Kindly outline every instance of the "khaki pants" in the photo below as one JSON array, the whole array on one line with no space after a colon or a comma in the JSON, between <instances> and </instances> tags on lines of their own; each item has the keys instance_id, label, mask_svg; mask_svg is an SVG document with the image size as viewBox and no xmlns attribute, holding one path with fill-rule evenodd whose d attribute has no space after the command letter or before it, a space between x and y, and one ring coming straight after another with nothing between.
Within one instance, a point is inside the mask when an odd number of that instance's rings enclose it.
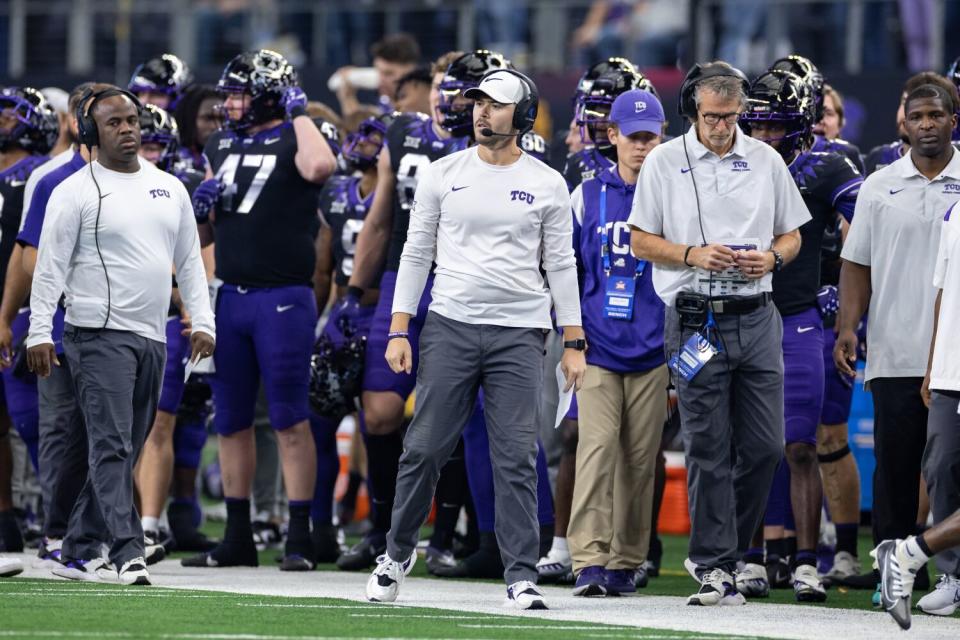
<instances>
[{"instance_id":1,"label":"khaki pants","mask_svg":"<svg viewBox=\"0 0 960 640\"><path fill-rule=\"evenodd\" d=\"M635 569L646 560L651 526L655 462L666 417L668 372L665 364L648 372L621 374L590 365L587 369L582 387L577 396L579 411L579 440L576 459L576 479L568 538L575 573L587 566L601 566L610 569Z\"/></svg>"}]
</instances>

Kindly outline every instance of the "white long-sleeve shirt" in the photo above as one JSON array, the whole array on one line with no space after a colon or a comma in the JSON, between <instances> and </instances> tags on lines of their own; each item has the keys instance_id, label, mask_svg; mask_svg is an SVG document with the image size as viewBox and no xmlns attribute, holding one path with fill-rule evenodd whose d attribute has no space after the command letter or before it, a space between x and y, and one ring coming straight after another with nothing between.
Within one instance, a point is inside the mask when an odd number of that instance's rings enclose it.
<instances>
[{"instance_id":1,"label":"white long-sleeve shirt","mask_svg":"<svg viewBox=\"0 0 960 640\"><path fill-rule=\"evenodd\" d=\"M477 146L444 157L428 166L419 180L397 279L392 311L415 315L432 263L436 264L430 311L464 323L550 329L552 301L559 326L581 326L579 292L572 240L572 219L568 190L561 174L525 153L515 162L507 166L492 165L480 159ZM541 263L549 281L549 290L540 271Z\"/></svg>"},{"instance_id":2,"label":"white long-sleeve shirt","mask_svg":"<svg viewBox=\"0 0 960 640\"><path fill-rule=\"evenodd\" d=\"M142 160L137 173L114 172L95 162L65 179L51 194L41 236L31 295L31 320L27 347L53 342L51 336L53 314L62 292L66 300L66 322L76 327L101 328L108 316L107 280L109 276L109 319L105 328L132 332L157 342L165 342L165 328L172 287L171 265L175 266L181 296L191 317L193 330L216 336L192 203L181 181ZM95 235L99 199L100 203L99 232Z\"/></svg>"}]
</instances>

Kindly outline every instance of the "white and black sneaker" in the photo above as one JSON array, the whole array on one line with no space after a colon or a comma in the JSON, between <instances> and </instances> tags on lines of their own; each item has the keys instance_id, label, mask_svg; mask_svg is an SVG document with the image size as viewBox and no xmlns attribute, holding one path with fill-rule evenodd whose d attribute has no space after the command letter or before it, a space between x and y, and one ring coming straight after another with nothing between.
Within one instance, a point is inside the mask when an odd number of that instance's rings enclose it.
<instances>
[{"instance_id":1,"label":"white and black sneaker","mask_svg":"<svg viewBox=\"0 0 960 640\"><path fill-rule=\"evenodd\" d=\"M907 556L904 540L883 540L870 554L876 561L875 567L879 570L881 577L879 592L882 607L890 614L902 629L909 629L911 625L911 598L916 572Z\"/></svg>"},{"instance_id":2,"label":"white and black sneaker","mask_svg":"<svg viewBox=\"0 0 960 640\"><path fill-rule=\"evenodd\" d=\"M166 550L164 546L158 539L158 535L156 532L144 531L144 558L147 565L152 565L157 563L164 559L166 555Z\"/></svg>"},{"instance_id":3,"label":"white and black sneaker","mask_svg":"<svg viewBox=\"0 0 960 640\"><path fill-rule=\"evenodd\" d=\"M543 592L539 589L537 585L530 581L519 581L510 585L507 589L507 597L505 601L505 606L510 606L518 609L529 610L544 610L548 609Z\"/></svg>"},{"instance_id":4,"label":"white and black sneaker","mask_svg":"<svg viewBox=\"0 0 960 640\"><path fill-rule=\"evenodd\" d=\"M366 589L367 599L372 602L394 602L397 597L400 585L413 568L417 555L415 550L406 561L402 562L393 561L386 553L377 558L377 565L367 582Z\"/></svg>"},{"instance_id":5,"label":"white and black sneaker","mask_svg":"<svg viewBox=\"0 0 960 640\"><path fill-rule=\"evenodd\" d=\"M734 578L724 570L716 568L703 574L700 580L701 586L698 592L688 597L687 604L694 606L738 606L746 603L744 596L737 591Z\"/></svg>"},{"instance_id":6,"label":"white and black sneaker","mask_svg":"<svg viewBox=\"0 0 960 640\"><path fill-rule=\"evenodd\" d=\"M24 567L20 559L0 557L0 578L11 577L23 573Z\"/></svg>"},{"instance_id":7,"label":"white and black sneaker","mask_svg":"<svg viewBox=\"0 0 960 640\"><path fill-rule=\"evenodd\" d=\"M793 584L795 592L795 596L798 602L822 602L826 601L827 595L824 587L816 568L811 565L802 564L797 566L793 573Z\"/></svg>"},{"instance_id":8,"label":"white and black sneaker","mask_svg":"<svg viewBox=\"0 0 960 640\"><path fill-rule=\"evenodd\" d=\"M151 583L149 579L149 574L147 570L147 561L142 557L138 557L127 561L122 566L119 572L119 581L123 584L149 586Z\"/></svg>"}]
</instances>

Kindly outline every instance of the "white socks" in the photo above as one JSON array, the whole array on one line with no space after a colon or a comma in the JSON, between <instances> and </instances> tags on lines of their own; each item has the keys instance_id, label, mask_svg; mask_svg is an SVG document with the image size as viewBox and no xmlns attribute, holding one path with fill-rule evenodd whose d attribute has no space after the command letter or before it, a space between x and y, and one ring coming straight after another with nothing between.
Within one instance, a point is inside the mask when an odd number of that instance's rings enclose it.
<instances>
[{"instance_id":1,"label":"white socks","mask_svg":"<svg viewBox=\"0 0 960 640\"><path fill-rule=\"evenodd\" d=\"M911 536L904 540L905 550L905 559L909 566L907 568L913 571L917 571L927 563L930 558L920 549L915 536Z\"/></svg>"},{"instance_id":2,"label":"white socks","mask_svg":"<svg viewBox=\"0 0 960 640\"><path fill-rule=\"evenodd\" d=\"M142 527L143 531L158 532L159 528L159 519L155 517L144 516L141 520Z\"/></svg>"},{"instance_id":3,"label":"white socks","mask_svg":"<svg viewBox=\"0 0 960 640\"><path fill-rule=\"evenodd\" d=\"M560 537L554 536L552 543L551 552L555 552L564 554L569 556L569 550L567 540L565 537Z\"/></svg>"}]
</instances>

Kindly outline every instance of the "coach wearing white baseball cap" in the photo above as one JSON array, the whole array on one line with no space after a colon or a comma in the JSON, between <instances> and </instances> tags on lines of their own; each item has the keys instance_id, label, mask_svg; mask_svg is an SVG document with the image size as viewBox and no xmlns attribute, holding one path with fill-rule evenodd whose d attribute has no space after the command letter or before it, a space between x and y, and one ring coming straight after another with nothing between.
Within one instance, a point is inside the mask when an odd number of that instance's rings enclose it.
<instances>
[{"instance_id":1,"label":"coach wearing white baseball cap","mask_svg":"<svg viewBox=\"0 0 960 640\"><path fill-rule=\"evenodd\" d=\"M464 93L472 101L476 145L433 162L420 177L398 275L386 358L394 371L411 373L411 348L406 331L417 306L432 264L436 263L432 300L421 337L415 414L404 440L387 548L367 584L367 598L373 601L395 601L400 583L413 566L419 530L427 517L441 468L453 451L472 412L479 390L483 388L496 490L496 532L505 568L508 603L521 609L546 609L543 593L536 587L539 538L535 467L539 398L542 393L545 332L551 330L551 305L567 340L561 364L568 388L580 385L586 367L572 234L570 201L562 175L520 150L516 139L531 128L538 112L536 87L528 78L512 70L497 69L488 73L477 87ZM551 287L546 287L540 268L544 268Z\"/></svg>"}]
</instances>

